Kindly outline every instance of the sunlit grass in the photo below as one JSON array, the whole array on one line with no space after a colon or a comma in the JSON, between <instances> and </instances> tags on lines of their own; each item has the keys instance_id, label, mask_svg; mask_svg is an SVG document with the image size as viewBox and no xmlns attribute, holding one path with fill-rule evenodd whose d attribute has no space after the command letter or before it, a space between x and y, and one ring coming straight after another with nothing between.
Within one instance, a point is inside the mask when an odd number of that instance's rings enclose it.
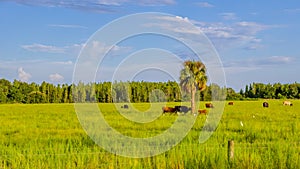
<instances>
[{"instance_id":1,"label":"sunlit grass","mask_svg":"<svg viewBox=\"0 0 300 169\"><path fill-rule=\"evenodd\" d=\"M293 100L293 107L282 106L282 100L268 100L270 108L262 108L262 101L235 101L233 106L226 105L222 118L216 130L208 141L202 144L198 141L200 132L206 119L206 115L199 115L193 127L186 137L174 148L162 154L147 158L130 158L113 155L95 144L82 128L77 118L73 104L47 104L25 105L14 104L6 105L0 105L0 168L231 168L300 168L300 162L300 122L300 100ZM100 109L106 120L112 127L125 135L132 137L151 137L161 133L170 127L178 117L177 115L148 116L154 119L148 123L133 122L121 115L120 111L130 114L139 112L159 114L163 105L159 103L153 104L136 103L130 105L128 110L120 110L121 104L99 104ZM235 154L233 162L229 164L227 160L227 140L235 140ZM188 113L186 118L197 118ZM170 107L179 103L168 103ZM204 103L199 107L204 108Z\"/></svg>"}]
</instances>

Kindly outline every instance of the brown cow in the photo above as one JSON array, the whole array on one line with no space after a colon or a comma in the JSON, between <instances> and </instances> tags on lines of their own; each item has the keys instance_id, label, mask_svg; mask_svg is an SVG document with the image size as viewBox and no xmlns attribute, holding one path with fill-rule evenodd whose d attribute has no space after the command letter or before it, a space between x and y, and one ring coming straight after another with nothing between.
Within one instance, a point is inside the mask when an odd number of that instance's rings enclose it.
<instances>
[{"instance_id":1,"label":"brown cow","mask_svg":"<svg viewBox=\"0 0 300 169\"><path fill-rule=\"evenodd\" d=\"M205 104L206 108L214 108L213 104L211 103L207 103Z\"/></svg>"},{"instance_id":2,"label":"brown cow","mask_svg":"<svg viewBox=\"0 0 300 169\"><path fill-rule=\"evenodd\" d=\"M229 102L228 105L233 105L235 103L233 102Z\"/></svg>"},{"instance_id":3,"label":"brown cow","mask_svg":"<svg viewBox=\"0 0 300 169\"><path fill-rule=\"evenodd\" d=\"M207 110L205 109L199 109L198 112L200 114L205 114L206 115L207 114Z\"/></svg>"},{"instance_id":4,"label":"brown cow","mask_svg":"<svg viewBox=\"0 0 300 169\"><path fill-rule=\"evenodd\" d=\"M177 113L177 112L176 108L170 107L168 107L164 106L163 108L162 106L163 114L168 113Z\"/></svg>"}]
</instances>

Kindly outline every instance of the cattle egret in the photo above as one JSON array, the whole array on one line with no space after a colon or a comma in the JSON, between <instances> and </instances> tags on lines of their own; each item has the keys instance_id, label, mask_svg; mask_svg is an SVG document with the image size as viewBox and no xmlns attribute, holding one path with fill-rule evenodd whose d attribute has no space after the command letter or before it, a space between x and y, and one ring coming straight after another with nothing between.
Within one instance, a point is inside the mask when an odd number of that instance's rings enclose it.
<instances>
[{"instance_id":1,"label":"cattle egret","mask_svg":"<svg viewBox=\"0 0 300 169\"><path fill-rule=\"evenodd\" d=\"M243 128L243 124L242 121L240 121L240 124Z\"/></svg>"}]
</instances>

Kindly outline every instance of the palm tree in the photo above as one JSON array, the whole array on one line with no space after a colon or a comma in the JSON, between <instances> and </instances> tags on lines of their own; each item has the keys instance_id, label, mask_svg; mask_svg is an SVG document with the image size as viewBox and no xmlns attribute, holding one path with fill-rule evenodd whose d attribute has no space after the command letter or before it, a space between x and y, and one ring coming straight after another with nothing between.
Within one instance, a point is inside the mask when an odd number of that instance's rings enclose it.
<instances>
[{"instance_id":1,"label":"palm tree","mask_svg":"<svg viewBox=\"0 0 300 169\"><path fill-rule=\"evenodd\" d=\"M207 78L206 73L206 69L204 64L198 61L185 61L184 64L184 68L181 70L180 75L180 85L182 90L187 92L190 93L191 93L191 113L195 113L195 97L197 89L201 91L205 90L206 86Z\"/></svg>"}]
</instances>

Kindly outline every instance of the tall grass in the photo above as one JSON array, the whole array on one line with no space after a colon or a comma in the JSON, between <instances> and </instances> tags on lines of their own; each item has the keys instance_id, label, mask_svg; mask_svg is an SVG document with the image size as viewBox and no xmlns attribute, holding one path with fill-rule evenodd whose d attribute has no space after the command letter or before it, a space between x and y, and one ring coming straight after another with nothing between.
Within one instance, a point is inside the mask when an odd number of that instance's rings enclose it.
<instances>
[{"instance_id":1,"label":"tall grass","mask_svg":"<svg viewBox=\"0 0 300 169\"><path fill-rule=\"evenodd\" d=\"M262 108L262 101L235 101L233 106L226 106L221 120L216 130L209 140L201 145L198 140L207 116L201 115L195 117L189 114L184 115L188 118L197 118L196 122L190 132L180 143L170 150L154 157L142 158L130 158L114 155L95 144L91 138L84 132L78 120L72 104L68 104L8 105L0 105L0 168L125 168L300 168L300 129L300 101L293 100L294 107L284 107L281 100L269 100L270 108ZM162 115L148 123L141 123L133 122L123 117L117 110L122 104L99 104L102 113L109 124L120 132L131 137L151 137L163 132L170 127L176 119L178 115ZM127 113L134 113L135 110L147 113L160 113L162 104L153 104L151 108L148 104L138 103L129 106ZM235 153L232 163L227 162L227 140L235 140ZM199 106L204 109L204 102ZM168 103L172 106L178 103ZM134 147L131 152L134 153Z\"/></svg>"}]
</instances>

